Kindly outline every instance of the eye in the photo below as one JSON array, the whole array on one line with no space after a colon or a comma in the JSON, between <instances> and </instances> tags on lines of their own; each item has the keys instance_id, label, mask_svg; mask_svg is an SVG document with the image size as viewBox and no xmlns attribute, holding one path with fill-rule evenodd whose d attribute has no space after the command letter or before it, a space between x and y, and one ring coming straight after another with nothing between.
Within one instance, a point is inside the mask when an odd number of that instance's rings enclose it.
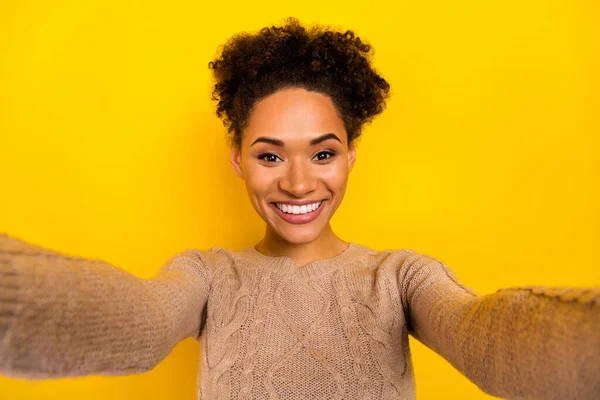
<instances>
[{"instance_id":1,"label":"eye","mask_svg":"<svg viewBox=\"0 0 600 400\"><path fill-rule=\"evenodd\" d=\"M264 153L256 157L260 160L265 161L269 163L275 163L277 159L281 160L279 157L271 153Z\"/></svg>"},{"instance_id":2,"label":"eye","mask_svg":"<svg viewBox=\"0 0 600 400\"><path fill-rule=\"evenodd\" d=\"M322 151L316 154L315 158L318 162L319 161L327 160L335 155L335 153L330 151Z\"/></svg>"}]
</instances>

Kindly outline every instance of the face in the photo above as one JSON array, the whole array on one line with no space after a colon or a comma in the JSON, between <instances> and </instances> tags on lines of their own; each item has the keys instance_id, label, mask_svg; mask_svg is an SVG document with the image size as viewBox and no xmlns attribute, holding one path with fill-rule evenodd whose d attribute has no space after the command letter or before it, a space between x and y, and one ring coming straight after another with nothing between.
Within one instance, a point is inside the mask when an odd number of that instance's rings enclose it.
<instances>
[{"instance_id":1,"label":"face","mask_svg":"<svg viewBox=\"0 0 600 400\"><path fill-rule=\"evenodd\" d=\"M298 88L279 91L257 102L243 134L240 148L233 148L231 152L231 162L237 174L244 180L249 197L254 208L266 223L268 233L275 234L285 241L296 244L311 242L319 238L343 199L349 174L355 161L355 148L348 145L346 131L330 97L323 94Z\"/></svg>"}]
</instances>

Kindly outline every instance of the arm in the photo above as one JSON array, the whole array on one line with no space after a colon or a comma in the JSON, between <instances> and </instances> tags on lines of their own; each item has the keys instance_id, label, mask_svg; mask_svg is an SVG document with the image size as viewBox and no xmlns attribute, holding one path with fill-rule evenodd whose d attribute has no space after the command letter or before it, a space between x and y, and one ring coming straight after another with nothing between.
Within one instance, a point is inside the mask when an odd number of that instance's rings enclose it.
<instances>
[{"instance_id":1,"label":"arm","mask_svg":"<svg viewBox=\"0 0 600 400\"><path fill-rule=\"evenodd\" d=\"M210 276L198 250L189 250L172 257L153 279L142 279L102 261L69 256L0 234L0 374L12 377L33 379L84 376L93 374L106 375L122 375L149 371L168 355L178 341L191 336L196 338L200 335L201 317L207 298Z\"/></svg>"},{"instance_id":2,"label":"arm","mask_svg":"<svg viewBox=\"0 0 600 400\"><path fill-rule=\"evenodd\" d=\"M407 258L402 265L400 276L405 312L409 317L409 333L422 343L442 356L464 375L488 394L511 399L600 399L600 288L548 287L530 286L502 289L483 297L460 283L454 273L443 263L432 257L416 253Z\"/></svg>"}]
</instances>

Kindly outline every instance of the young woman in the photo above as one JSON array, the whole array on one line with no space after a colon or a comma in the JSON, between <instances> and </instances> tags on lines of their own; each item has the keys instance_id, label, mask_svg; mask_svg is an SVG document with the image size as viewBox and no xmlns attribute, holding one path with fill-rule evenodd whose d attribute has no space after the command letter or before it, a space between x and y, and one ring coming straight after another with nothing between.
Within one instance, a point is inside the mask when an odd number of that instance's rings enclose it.
<instances>
[{"instance_id":1,"label":"young woman","mask_svg":"<svg viewBox=\"0 0 600 400\"><path fill-rule=\"evenodd\" d=\"M149 371L165 358L179 341L191 336L202 342L198 399L415 399L415 384L408 338L410 334L438 353L485 392L507 398L574 399L600 398L600 288L573 288L523 287L503 289L483 297L459 282L451 270L438 259L409 249L378 251L338 238L329 222L341 202L356 155L355 145L362 126L383 111L390 85L374 71L369 61L370 47L349 31L342 33L317 28L307 29L291 18L285 26L266 28L255 34L240 34L231 39L210 66L216 79L213 95L231 138L231 165L246 185L250 201L267 225L264 238L257 245L238 251L224 249L188 250L172 257L152 280L141 279L102 261L68 255L0 234L0 374L30 379L91 375L121 375Z\"/></svg>"}]
</instances>

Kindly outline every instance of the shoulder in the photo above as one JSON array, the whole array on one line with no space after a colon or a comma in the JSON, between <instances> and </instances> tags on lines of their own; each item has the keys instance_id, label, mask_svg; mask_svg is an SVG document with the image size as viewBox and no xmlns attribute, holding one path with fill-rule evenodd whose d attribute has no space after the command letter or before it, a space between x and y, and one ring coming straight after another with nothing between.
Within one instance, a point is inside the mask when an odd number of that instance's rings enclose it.
<instances>
[{"instance_id":1,"label":"shoulder","mask_svg":"<svg viewBox=\"0 0 600 400\"><path fill-rule=\"evenodd\" d=\"M173 270L183 270L194 273L199 273L209 279L216 273L224 268L233 264L232 252L228 249L214 247L216 248L202 249L192 248L184 250L171 256L161 268L166 271Z\"/></svg>"},{"instance_id":2,"label":"shoulder","mask_svg":"<svg viewBox=\"0 0 600 400\"><path fill-rule=\"evenodd\" d=\"M353 270L368 271L373 274L393 275L402 280L410 280L417 276L435 275L440 273L449 276L454 279L456 278L452 270L448 267L444 261L427 253L410 248L402 248L378 250L373 249L366 246L356 245L359 250L356 255L356 261L352 263L354 267Z\"/></svg>"},{"instance_id":3,"label":"shoulder","mask_svg":"<svg viewBox=\"0 0 600 400\"><path fill-rule=\"evenodd\" d=\"M385 267L393 266L398 267L415 262L419 260L424 261L430 261L434 259L433 257L410 248L397 248L377 250L364 245L354 244L357 249L356 258L358 262L371 269L379 269Z\"/></svg>"},{"instance_id":4,"label":"shoulder","mask_svg":"<svg viewBox=\"0 0 600 400\"><path fill-rule=\"evenodd\" d=\"M433 284L443 282L441 283L455 284L464 287L452 269L441 259L426 253L409 248L378 250L371 249L365 246L361 246L360 266L355 264L356 268L352 268L350 273L355 273L371 275L381 277L387 277L387 279L395 279L401 287L424 287ZM467 287L467 291L471 290Z\"/></svg>"}]
</instances>

